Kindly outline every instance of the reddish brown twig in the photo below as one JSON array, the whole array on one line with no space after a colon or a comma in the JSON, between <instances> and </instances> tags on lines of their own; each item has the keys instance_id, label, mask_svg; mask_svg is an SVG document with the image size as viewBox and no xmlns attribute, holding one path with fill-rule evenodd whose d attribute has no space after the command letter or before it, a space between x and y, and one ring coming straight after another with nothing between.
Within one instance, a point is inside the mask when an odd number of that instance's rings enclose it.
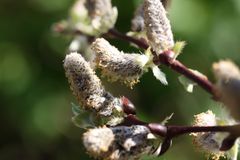
<instances>
[{"instance_id":1,"label":"reddish brown twig","mask_svg":"<svg viewBox=\"0 0 240 160\"><path fill-rule=\"evenodd\" d=\"M232 135L234 135L238 137L240 137L240 124L223 126L180 126L172 125L166 126L156 123L150 123L144 122L140 120L134 115L129 115L125 118L125 122L122 124L120 125L144 125L148 127L153 133L163 137L169 137L173 138L184 134L194 133L201 132L228 132Z\"/></svg>"}]
</instances>

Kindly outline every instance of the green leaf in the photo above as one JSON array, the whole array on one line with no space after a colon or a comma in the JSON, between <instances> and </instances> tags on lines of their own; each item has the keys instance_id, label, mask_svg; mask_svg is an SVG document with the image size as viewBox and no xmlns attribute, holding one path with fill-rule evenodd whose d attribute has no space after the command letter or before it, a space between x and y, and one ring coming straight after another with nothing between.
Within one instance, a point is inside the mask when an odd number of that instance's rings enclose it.
<instances>
[{"instance_id":1,"label":"green leaf","mask_svg":"<svg viewBox=\"0 0 240 160\"><path fill-rule=\"evenodd\" d=\"M77 127L85 129L86 128L93 127L95 126L93 121L93 117L92 113L90 113L80 108L80 106L76 105L73 103L71 103L72 107L72 111L74 115L72 118L72 121Z\"/></svg>"},{"instance_id":2,"label":"green leaf","mask_svg":"<svg viewBox=\"0 0 240 160\"><path fill-rule=\"evenodd\" d=\"M186 42L184 41L177 41L174 46L173 49L172 49L175 54L174 58L175 60L178 56L179 55L180 55L182 51L186 44Z\"/></svg>"},{"instance_id":3,"label":"green leaf","mask_svg":"<svg viewBox=\"0 0 240 160\"><path fill-rule=\"evenodd\" d=\"M178 76L179 81L183 86L187 92L192 93L193 91L194 86L197 85L196 83L188 79L184 76L183 75L179 77Z\"/></svg>"},{"instance_id":4,"label":"green leaf","mask_svg":"<svg viewBox=\"0 0 240 160\"><path fill-rule=\"evenodd\" d=\"M165 73L162 72L158 67L159 66L154 65L153 67L152 65L152 70L155 77L157 79L163 84L166 85L168 85L168 82L167 82Z\"/></svg>"},{"instance_id":5,"label":"green leaf","mask_svg":"<svg viewBox=\"0 0 240 160\"><path fill-rule=\"evenodd\" d=\"M233 160L237 160L238 153L239 149L239 142L238 139L235 143L235 144L229 151L228 150L226 154L227 154L228 159Z\"/></svg>"},{"instance_id":6,"label":"green leaf","mask_svg":"<svg viewBox=\"0 0 240 160\"><path fill-rule=\"evenodd\" d=\"M174 114L173 112L172 114L166 117L161 123L163 125L167 124L169 120L171 120Z\"/></svg>"},{"instance_id":7,"label":"green leaf","mask_svg":"<svg viewBox=\"0 0 240 160\"><path fill-rule=\"evenodd\" d=\"M92 116L90 113L86 112L85 112L83 113L82 113L78 115L72 117L72 121L74 124L76 126L83 129L90 128L94 127L96 125L93 123Z\"/></svg>"},{"instance_id":8,"label":"green leaf","mask_svg":"<svg viewBox=\"0 0 240 160\"><path fill-rule=\"evenodd\" d=\"M80 108L81 107L73 103L71 103L72 109L72 111L75 116L79 115L82 111L82 109Z\"/></svg>"}]
</instances>

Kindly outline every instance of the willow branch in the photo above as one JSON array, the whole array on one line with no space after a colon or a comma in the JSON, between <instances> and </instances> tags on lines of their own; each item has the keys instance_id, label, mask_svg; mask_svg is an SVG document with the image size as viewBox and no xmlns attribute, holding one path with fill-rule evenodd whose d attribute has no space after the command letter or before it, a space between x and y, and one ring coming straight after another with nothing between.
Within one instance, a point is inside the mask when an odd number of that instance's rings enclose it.
<instances>
[{"instance_id":1,"label":"willow branch","mask_svg":"<svg viewBox=\"0 0 240 160\"><path fill-rule=\"evenodd\" d=\"M165 137L173 137L178 136L184 134L195 132L228 132L238 137L240 136L240 125L224 126L201 126L203 127L195 126L164 126L159 124L151 123L147 123L140 120L135 116L133 115L129 115L121 125L144 125L150 128L151 131L156 134ZM162 53L157 56L155 53L154 62L156 65L163 64L171 68L171 69L195 82L211 95L217 100L217 93L215 88L213 84L207 79L193 72L187 67L179 61L171 58L172 57L169 57L167 53ZM115 29L110 29L108 33L102 35L105 37L115 38L123 40L127 42L133 43L141 48L146 50L150 46L144 41L146 40L137 39L127 35L120 32ZM72 34L83 34L80 32L76 31ZM59 31L61 32L57 31L60 33L65 33L64 29Z\"/></svg>"},{"instance_id":2,"label":"willow branch","mask_svg":"<svg viewBox=\"0 0 240 160\"><path fill-rule=\"evenodd\" d=\"M163 64L171 68L171 69L195 82L200 86L206 91L212 95L216 100L218 98L217 93L215 88L213 84L207 79L194 73L178 60L175 60L169 57L168 54L163 53L158 55L155 55L154 59L154 63L158 65L161 64ZM115 29L112 29L104 36L108 35L108 36L124 40L125 41L133 43L143 49L147 49L149 46L144 40L140 40L127 35L120 32Z\"/></svg>"},{"instance_id":3,"label":"willow branch","mask_svg":"<svg viewBox=\"0 0 240 160\"><path fill-rule=\"evenodd\" d=\"M167 66L178 73L185 76L186 77L195 82L214 97L215 100L219 100L216 89L212 83L207 79L193 72L187 67L179 61L171 58L172 57L169 57L167 53L162 53L160 54L154 54L154 62L156 65L163 64ZM110 29L108 32L102 35L103 37L114 38L120 39L124 41L133 43L141 48L146 50L149 46L144 39L137 39L135 38L122 33L115 29ZM65 34L78 35L84 35L80 30L70 31L65 28L60 24L56 23L58 24L53 25L53 30L57 33ZM94 39L94 37L85 35L86 36L88 37L89 41L93 41L91 40Z\"/></svg>"}]
</instances>

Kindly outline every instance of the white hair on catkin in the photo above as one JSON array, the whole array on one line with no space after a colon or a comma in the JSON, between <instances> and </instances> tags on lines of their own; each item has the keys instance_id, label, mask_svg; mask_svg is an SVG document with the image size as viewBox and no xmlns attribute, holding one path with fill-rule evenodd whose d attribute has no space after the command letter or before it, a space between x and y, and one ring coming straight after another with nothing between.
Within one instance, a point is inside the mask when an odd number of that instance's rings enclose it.
<instances>
[{"instance_id":1,"label":"white hair on catkin","mask_svg":"<svg viewBox=\"0 0 240 160\"><path fill-rule=\"evenodd\" d=\"M166 12L162 3L160 0L144 0L144 20L146 28L148 40L149 40L149 43L153 50L159 54L174 47L174 43L173 34L171 28L170 22L167 17Z\"/></svg>"}]
</instances>

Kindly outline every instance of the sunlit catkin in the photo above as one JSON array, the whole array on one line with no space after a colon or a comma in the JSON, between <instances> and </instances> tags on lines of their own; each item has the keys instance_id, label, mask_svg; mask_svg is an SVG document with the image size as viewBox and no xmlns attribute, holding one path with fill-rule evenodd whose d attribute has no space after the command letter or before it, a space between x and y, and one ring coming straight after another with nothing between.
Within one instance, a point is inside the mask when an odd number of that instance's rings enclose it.
<instances>
[{"instance_id":1,"label":"sunlit catkin","mask_svg":"<svg viewBox=\"0 0 240 160\"><path fill-rule=\"evenodd\" d=\"M154 149L153 143L154 137L150 132L150 131L146 126L135 125L130 127L125 126L121 126L108 128L106 127L90 129L83 135L83 142L85 147L87 151L90 155L99 159L116 160L120 160L139 159L142 155L151 153Z\"/></svg>"},{"instance_id":2,"label":"sunlit catkin","mask_svg":"<svg viewBox=\"0 0 240 160\"><path fill-rule=\"evenodd\" d=\"M116 81L118 80L130 86L132 86L139 81L140 76L144 73L144 68L148 61L149 61L149 57L145 55L139 54L130 54L124 53L120 51L109 43L109 42L102 38L98 38L92 45L92 48L96 55L95 62L96 62L96 66L102 70L102 75L106 76L107 77L112 81Z\"/></svg>"},{"instance_id":3,"label":"sunlit catkin","mask_svg":"<svg viewBox=\"0 0 240 160\"><path fill-rule=\"evenodd\" d=\"M166 12L163 5L160 0L144 0L144 20L146 28L148 40L150 45L154 51L158 54L160 54L165 51L173 48L174 47L174 43L173 34L171 28L170 22L166 16Z\"/></svg>"},{"instance_id":4,"label":"sunlit catkin","mask_svg":"<svg viewBox=\"0 0 240 160\"><path fill-rule=\"evenodd\" d=\"M190 134L193 136L193 142L194 144L197 148L211 156L213 156L217 159L219 159L219 157L224 156L224 152L221 152L220 150L221 144L223 140L227 135L226 133L205 132L199 132L201 133L194 133ZM216 116L215 115L212 111L209 110L209 111L195 115L194 118L194 126L213 126L218 125Z\"/></svg>"},{"instance_id":5,"label":"sunlit catkin","mask_svg":"<svg viewBox=\"0 0 240 160\"><path fill-rule=\"evenodd\" d=\"M215 85L219 92L219 96L221 100L229 110L230 110L231 114L235 119L240 120L240 71L237 65L232 62L233 61L227 60L222 60L218 62L213 64L213 72L217 81L216 80L216 85Z\"/></svg>"},{"instance_id":6,"label":"sunlit catkin","mask_svg":"<svg viewBox=\"0 0 240 160\"><path fill-rule=\"evenodd\" d=\"M235 142L235 143L231 149L227 151L221 151L221 148L223 141L230 135L226 132L199 132L197 133L192 133L193 139L194 144L199 150L204 152L213 159L217 160L221 157L228 157L229 159L236 160L238 147L238 142ZM196 126L215 126L232 125L236 124L236 120L235 122L228 114L224 108L220 108L221 111L222 109L222 114L218 117L211 111L209 110L206 112L198 114L194 116L194 121L193 125Z\"/></svg>"}]
</instances>

